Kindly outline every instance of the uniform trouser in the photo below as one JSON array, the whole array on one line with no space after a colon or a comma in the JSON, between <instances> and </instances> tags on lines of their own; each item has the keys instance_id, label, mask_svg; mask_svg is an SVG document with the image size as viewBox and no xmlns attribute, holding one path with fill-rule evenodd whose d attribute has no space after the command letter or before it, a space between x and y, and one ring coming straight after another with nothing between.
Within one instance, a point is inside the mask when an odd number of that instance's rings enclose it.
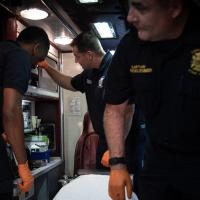
<instances>
[{"instance_id":1,"label":"uniform trouser","mask_svg":"<svg viewBox=\"0 0 200 200\"><path fill-rule=\"evenodd\" d=\"M108 148L106 143L106 139L101 139L100 137L99 142L99 144L97 149L96 160L96 169L103 170L108 170L108 168L103 166L101 163L102 155L103 157L104 152L108 150Z\"/></svg>"},{"instance_id":2,"label":"uniform trouser","mask_svg":"<svg viewBox=\"0 0 200 200\"><path fill-rule=\"evenodd\" d=\"M143 168L144 156L145 143L146 137L146 129L144 128L140 128L137 142L135 145L136 145L135 159L136 158L134 162L134 170L133 185L133 189L135 193L139 196L139 178L142 168Z\"/></svg>"},{"instance_id":3,"label":"uniform trouser","mask_svg":"<svg viewBox=\"0 0 200 200\"><path fill-rule=\"evenodd\" d=\"M13 196L12 198L12 193L3 193L5 194L0 194L0 199L3 200L14 200Z\"/></svg>"},{"instance_id":4,"label":"uniform trouser","mask_svg":"<svg viewBox=\"0 0 200 200\"><path fill-rule=\"evenodd\" d=\"M8 196L13 193L13 178L12 173L10 167L9 160L8 158L5 144L0 135L0 200L2 199L3 200L5 198L1 198L1 195Z\"/></svg>"},{"instance_id":5,"label":"uniform trouser","mask_svg":"<svg viewBox=\"0 0 200 200\"><path fill-rule=\"evenodd\" d=\"M158 145L149 145L148 143L145 153L145 158L144 167L142 170L140 178L140 185L139 190L140 196L140 200L200 200L200 155L196 154L192 154L178 153L174 151L170 151L163 148Z\"/></svg>"},{"instance_id":6,"label":"uniform trouser","mask_svg":"<svg viewBox=\"0 0 200 200\"><path fill-rule=\"evenodd\" d=\"M147 176L146 177L142 177L140 189L140 200L199 200L200 198L200 180L196 180L179 178L179 180L175 180L172 176L171 180L167 180L169 179L165 177L161 177Z\"/></svg>"}]
</instances>

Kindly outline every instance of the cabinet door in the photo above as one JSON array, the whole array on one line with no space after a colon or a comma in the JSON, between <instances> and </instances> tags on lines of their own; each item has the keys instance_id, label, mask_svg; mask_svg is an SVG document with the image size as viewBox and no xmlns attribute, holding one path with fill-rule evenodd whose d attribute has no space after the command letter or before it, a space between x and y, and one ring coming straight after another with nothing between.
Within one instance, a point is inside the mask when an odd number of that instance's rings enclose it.
<instances>
[{"instance_id":1,"label":"cabinet door","mask_svg":"<svg viewBox=\"0 0 200 200\"><path fill-rule=\"evenodd\" d=\"M48 173L48 184L49 200L52 200L57 193L61 188L60 183L59 185L58 181L64 173L64 163L62 163L62 164L58 166L52 170Z\"/></svg>"},{"instance_id":2,"label":"cabinet door","mask_svg":"<svg viewBox=\"0 0 200 200\"><path fill-rule=\"evenodd\" d=\"M45 70L39 69L39 88L45 89L53 92L58 92L58 86L52 79ZM48 57L46 59L49 64L56 69L59 70L58 67L58 65L56 61Z\"/></svg>"}]
</instances>

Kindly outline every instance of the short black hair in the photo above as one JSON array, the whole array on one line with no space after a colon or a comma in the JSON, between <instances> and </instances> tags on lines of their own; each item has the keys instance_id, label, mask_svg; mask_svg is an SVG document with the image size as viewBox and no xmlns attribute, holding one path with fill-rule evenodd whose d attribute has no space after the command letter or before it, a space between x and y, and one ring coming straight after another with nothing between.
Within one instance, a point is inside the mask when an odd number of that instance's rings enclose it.
<instances>
[{"instance_id":1,"label":"short black hair","mask_svg":"<svg viewBox=\"0 0 200 200\"><path fill-rule=\"evenodd\" d=\"M189 8L194 8L200 6L200 4L199 0L182 0L183 5L184 5ZM162 7L166 7L167 6L172 2L174 1L172 0L159 0Z\"/></svg>"},{"instance_id":2,"label":"short black hair","mask_svg":"<svg viewBox=\"0 0 200 200\"><path fill-rule=\"evenodd\" d=\"M49 40L47 33L41 28L36 26L30 26L21 31L18 37L17 36L17 40L18 42L31 43L39 43L44 50L47 51L49 50L50 43Z\"/></svg>"},{"instance_id":3,"label":"short black hair","mask_svg":"<svg viewBox=\"0 0 200 200\"><path fill-rule=\"evenodd\" d=\"M89 50L94 52L98 54L102 54L103 52L103 50L101 44L99 40L95 34L89 31L86 31L81 33L73 39L72 43L70 44L72 47L76 46L80 52L87 52Z\"/></svg>"}]
</instances>

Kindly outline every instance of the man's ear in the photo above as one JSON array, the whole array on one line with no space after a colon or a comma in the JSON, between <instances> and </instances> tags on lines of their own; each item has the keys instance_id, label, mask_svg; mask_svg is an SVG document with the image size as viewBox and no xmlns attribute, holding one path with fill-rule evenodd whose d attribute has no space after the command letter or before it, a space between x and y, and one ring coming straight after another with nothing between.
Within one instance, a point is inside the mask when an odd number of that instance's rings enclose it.
<instances>
[{"instance_id":1,"label":"man's ear","mask_svg":"<svg viewBox=\"0 0 200 200\"><path fill-rule=\"evenodd\" d=\"M33 47L33 51L34 55L38 55L40 50L39 46L40 48L40 44L39 43L35 43Z\"/></svg>"},{"instance_id":2,"label":"man's ear","mask_svg":"<svg viewBox=\"0 0 200 200\"><path fill-rule=\"evenodd\" d=\"M182 11L183 7L183 2L180 0L172 0L170 1L172 12L172 17L175 18L179 16Z\"/></svg>"},{"instance_id":3,"label":"man's ear","mask_svg":"<svg viewBox=\"0 0 200 200\"><path fill-rule=\"evenodd\" d=\"M89 50L88 49L88 53L90 57L91 60L93 58L94 52L93 52Z\"/></svg>"}]
</instances>

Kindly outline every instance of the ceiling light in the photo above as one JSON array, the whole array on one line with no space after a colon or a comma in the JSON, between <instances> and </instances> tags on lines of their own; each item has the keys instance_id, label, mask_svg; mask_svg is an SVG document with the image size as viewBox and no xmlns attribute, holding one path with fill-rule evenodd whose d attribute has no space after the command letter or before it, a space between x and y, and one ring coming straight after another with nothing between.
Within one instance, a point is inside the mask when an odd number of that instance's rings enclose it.
<instances>
[{"instance_id":1,"label":"ceiling light","mask_svg":"<svg viewBox=\"0 0 200 200\"><path fill-rule=\"evenodd\" d=\"M65 36L58 36L60 37L56 37L54 40L55 43L58 44L63 45L67 45L71 43L73 39L69 37Z\"/></svg>"},{"instance_id":2,"label":"ceiling light","mask_svg":"<svg viewBox=\"0 0 200 200\"><path fill-rule=\"evenodd\" d=\"M83 4L86 3L84 4L93 3L99 3L101 1L99 0L78 0L78 2Z\"/></svg>"},{"instance_id":3,"label":"ceiling light","mask_svg":"<svg viewBox=\"0 0 200 200\"><path fill-rule=\"evenodd\" d=\"M32 20L39 20L44 19L48 17L48 13L45 11L35 8L30 8L32 9L27 9L20 11L20 15L24 18Z\"/></svg>"},{"instance_id":4,"label":"ceiling light","mask_svg":"<svg viewBox=\"0 0 200 200\"><path fill-rule=\"evenodd\" d=\"M98 23L93 23L92 26L94 30L98 35L101 38L116 38L116 34L114 28L111 23L103 22L96 22Z\"/></svg>"}]
</instances>

